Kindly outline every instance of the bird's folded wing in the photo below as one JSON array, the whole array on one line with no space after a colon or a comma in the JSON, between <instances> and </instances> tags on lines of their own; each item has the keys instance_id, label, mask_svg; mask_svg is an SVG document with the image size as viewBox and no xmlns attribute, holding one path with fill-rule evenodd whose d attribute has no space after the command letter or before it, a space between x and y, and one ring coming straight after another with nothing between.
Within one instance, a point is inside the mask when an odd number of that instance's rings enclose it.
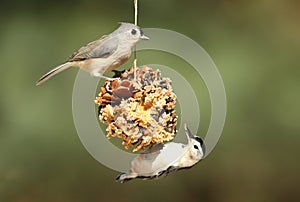
<instances>
[{"instance_id":1,"label":"bird's folded wing","mask_svg":"<svg viewBox=\"0 0 300 202\"><path fill-rule=\"evenodd\" d=\"M99 39L90 43L85 46L81 47L78 51L75 52L69 57L68 62L86 60L86 59L95 58L106 58L113 54L117 49L118 47L118 38L116 37L110 37L106 35Z\"/></svg>"}]
</instances>

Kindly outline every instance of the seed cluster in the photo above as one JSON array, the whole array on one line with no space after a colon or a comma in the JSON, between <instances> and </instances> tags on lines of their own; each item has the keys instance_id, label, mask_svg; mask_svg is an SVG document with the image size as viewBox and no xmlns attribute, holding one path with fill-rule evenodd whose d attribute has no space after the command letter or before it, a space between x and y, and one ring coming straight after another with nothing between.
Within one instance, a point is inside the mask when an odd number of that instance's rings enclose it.
<instances>
[{"instance_id":1,"label":"seed cluster","mask_svg":"<svg viewBox=\"0 0 300 202\"><path fill-rule=\"evenodd\" d=\"M155 70L146 66L136 69L135 80L134 77L134 69L132 68L117 75L121 79L110 81L106 81L104 85L100 87L101 90L98 97L96 97L95 102L99 107L99 120L107 125L107 138L115 137L122 138L124 147L127 149L131 147L133 148L133 152L146 149L158 143L168 142L174 138L177 131L176 132L177 117L175 109L176 101L176 96L172 89L170 78L161 77L161 74L159 70Z\"/></svg>"}]
</instances>

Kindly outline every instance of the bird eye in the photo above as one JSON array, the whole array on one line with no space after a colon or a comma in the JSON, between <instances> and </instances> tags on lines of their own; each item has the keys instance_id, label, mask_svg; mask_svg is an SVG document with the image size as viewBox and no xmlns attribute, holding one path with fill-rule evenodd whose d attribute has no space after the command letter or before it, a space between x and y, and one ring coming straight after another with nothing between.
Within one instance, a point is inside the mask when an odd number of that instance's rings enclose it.
<instances>
[{"instance_id":1,"label":"bird eye","mask_svg":"<svg viewBox=\"0 0 300 202\"><path fill-rule=\"evenodd\" d=\"M199 149L197 145L194 145L194 148L198 150Z\"/></svg>"},{"instance_id":2,"label":"bird eye","mask_svg":"<svg viewBox=\"0 0 300 202\"><path fill-rule=\"evenodd\" d=\"M132 29L131 32L132 35L134 35L138 32L134 29Z\"/></svg>"}]
</instances>

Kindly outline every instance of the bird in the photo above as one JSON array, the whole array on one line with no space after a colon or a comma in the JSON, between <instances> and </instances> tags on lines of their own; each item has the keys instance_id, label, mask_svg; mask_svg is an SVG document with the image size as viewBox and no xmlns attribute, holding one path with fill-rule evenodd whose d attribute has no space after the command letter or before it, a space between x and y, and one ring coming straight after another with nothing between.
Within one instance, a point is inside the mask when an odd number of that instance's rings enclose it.
<instances>
[{"instance_id":1,"label":"bird","mask_svg":"<svg viewBox=\"0 0 300 202\"><path fill-rule=\"evenodd\" d=\"M126 62L130 57L133 49L137 42L141 40L147 40L150 38L145 35L140 27L133 24L125 22L121 22L119 27L109 35L105 35L97 40L93 41L82 47L75 52L68 58L66 62L54 68L42 76L36 83L37 86L43 83L53 76L71 67L78 67L90 73L91 76L102 78L109 80L114 80L111 78L103 76L104 72L108 72L120 66Z\"/></svg>"},{"instance_id":2,"label":"bird","mask_svg":"<svg viewBox=\"0 0 300 202\"><path fill-rule=\"evenodd\" d=\"M162 177L166 176L170 173L178 171L178 170L190 168L204 158L205 150L205 146L201 138L192 134L188 128L186 124L184 126L186 135L188 139L188 144L176 143L172 142L164 144L157 144L154 149L152 148L148 151L138 154L131 162L131 167L129 171L125 173L121 173L115 180L123 183L136 178L147 179L153 179Z\"/></svg>"}]
</instances>

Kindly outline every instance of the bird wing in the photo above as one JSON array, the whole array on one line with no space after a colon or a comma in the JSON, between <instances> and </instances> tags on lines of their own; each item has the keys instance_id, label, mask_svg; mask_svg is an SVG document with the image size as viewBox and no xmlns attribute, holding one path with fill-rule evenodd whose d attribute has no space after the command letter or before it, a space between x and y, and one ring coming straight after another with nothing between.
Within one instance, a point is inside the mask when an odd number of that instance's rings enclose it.
<instances>
[{"instance_id":1,"label":"bird wing","mask_svg":"<svg viewBox=\"0 0 300 202\"><path fill-rule=\"evenodd\" d=\"M68 62L86 60L86 59L95 58L106 58L113 54L117 49L118 45L118 38L116 37L109 37L108 35L104 35L99 39L95 41L91 42L85 46L81 47L78 51L75 52L69 57Z\"/></svg>"},{"instance_id":2,"label":"bird wing","mask_svg":"<svg viewBox=\"0 0 300 202\"><path fill-rule=\"evenodd\" d=\"M165 144L163 149L160 150L155 152L150 153L140 154L133 160L132 165L132 170L138 174L140 176L146 177L159 175L165 171L169 168L173 168L172 166L181 158L184 153L185 149L186 149L183 144L170 142L172 143Z\"/></svg>"},{"instance_id":3,"label":"bird wing","mask_svg":"<svg viewBox=\"0 0 300 202\"><path fill-rule=\"evenodd\" d=\"M152 167L153 171L158 172L162 172L160 171L165 170L171 166L172 166L184 155L186 148L184 144L171 142L172 143L165 144L163 149L158 157L154 159L154 160L152 163Z\"/></svg>"}]
</instances>

